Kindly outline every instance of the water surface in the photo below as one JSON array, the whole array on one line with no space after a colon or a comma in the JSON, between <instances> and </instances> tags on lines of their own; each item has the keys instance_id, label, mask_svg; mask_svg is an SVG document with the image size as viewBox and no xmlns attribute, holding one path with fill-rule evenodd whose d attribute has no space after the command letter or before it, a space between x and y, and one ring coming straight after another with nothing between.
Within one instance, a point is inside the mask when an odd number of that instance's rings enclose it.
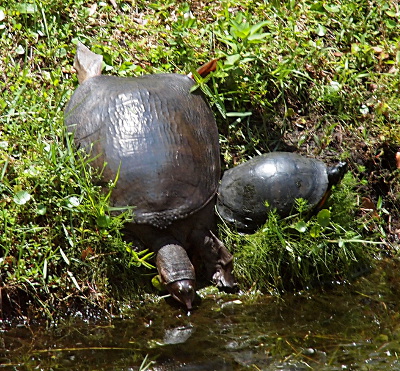
<instances>
[{"instance_id":1,"label":"water surface","mask_svg":"<svg viewBox=\"0 0 400 371\"><path fill-rule=\"evenodd\" d=\"M195 310L188 317L185 311L164 301L157 304L145 304L137 310L128 311L124 317L101 321L84 321L80 319L71 319L51 330L38 326L19 325L10 327L4 322L0 327L0 368L11 370L138 370L145 357L152 362L150 370L369 370L400 370L400 310L400 275L399 264L395 261L387 261L371 274L359 278L351 284L336 285L332 288L284 295L281 299L262 295L250 299L246 296L218 295L209 294L197 302Z\"/></svg>"}]
</instances>

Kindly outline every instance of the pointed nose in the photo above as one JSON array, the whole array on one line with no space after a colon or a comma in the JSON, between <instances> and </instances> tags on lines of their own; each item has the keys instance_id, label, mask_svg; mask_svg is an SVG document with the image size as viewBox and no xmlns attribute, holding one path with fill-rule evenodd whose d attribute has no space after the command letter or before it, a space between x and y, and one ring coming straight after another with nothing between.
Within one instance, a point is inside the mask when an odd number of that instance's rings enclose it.
<instances>
[{"instance_id":1,"label":"pointed nose","mask_svg":"<svg viewBox=\"0 0 400 371\"><path fill-rule=\"evenodd\" d=\"M170 293L175 299L183 304L190 311L192 308L192 304L194 300L195 294L195 281L190 279L186 279L177 281L167 284L167 288Z\"/></svg>"}]
</instances>

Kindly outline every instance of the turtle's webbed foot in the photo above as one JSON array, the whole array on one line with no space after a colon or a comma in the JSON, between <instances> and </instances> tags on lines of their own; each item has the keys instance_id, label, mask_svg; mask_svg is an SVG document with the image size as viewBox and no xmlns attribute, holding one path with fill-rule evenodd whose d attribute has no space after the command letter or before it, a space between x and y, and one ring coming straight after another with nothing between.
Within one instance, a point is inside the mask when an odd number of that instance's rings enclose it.
<instances>
[{"instance_id":1,"label":"turtle's webbed foot","mask_svg":"<svg viewBox=\"0 0 400 371\"><path fill-rule=\"evenodd\" d=\"M213 283L221 290L226 292L230 292L230 293L238 291L238 287L233 274L232 275L231 269L226 270L221 267L219 267L215 273L212 278Z\"/></svg>"},{"instance_id":2,"label":"turtle's webbed foot","mask_svg":"<svg viewBox=\"0 0 400 371\"><path fill-rule=\"evenodd\" d=\"M227 249L223 243L210 231L213 241L213 248L216 252L217 257L217 261L215 267L215 272L212 277L213 283L220 289L228 292L232 292L237 290L237 284L233 272L233 256Z\"/></svg>"}]
</instances>

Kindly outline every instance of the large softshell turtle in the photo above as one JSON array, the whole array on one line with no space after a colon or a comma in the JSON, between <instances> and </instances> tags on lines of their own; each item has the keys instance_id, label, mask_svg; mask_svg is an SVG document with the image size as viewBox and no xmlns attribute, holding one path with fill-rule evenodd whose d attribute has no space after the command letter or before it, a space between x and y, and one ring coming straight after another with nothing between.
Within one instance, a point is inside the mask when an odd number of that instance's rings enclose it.
<instances>
[{"instance_id":1,"label":"large softshell turtle","mask_svg":"<svg viewBox=\"0 0 400 371\"><path fill-rule=\"evenodd\" d=\"M220 288L233 288L235 284L232 273L233 265L232 256L214 233L215 224L214 213L215 197L220 175L219 145L217 128L213 113L199 91L189 92L195 83L189 76L175 74L159 74L128 78L100 75L101 57L89 51L83 44L78 44L75 65L80 83L65 109L65 122L69 131L73 132L77 145L84 148L94 159L91 163L94 167L101 168L107 164L103 173L105 181L119 177L111 198L112 205L120 207L134 206L134 222L127 227L147 246L156 253L156 264L163 282L175 298L191 308L195 292L195 270L187 254L192 255L205 267L206 277L214 282Z\"/></svg>"},{"instance_id":2,"label":"large softshell turtle","mask_svg":"<svg viewBox=\"0 0 400 371\"><path fill-rule=\"evenodd\" d=\"M343 161L332 167L327 167L323 162L294 153L284 152L273 152L254 157L248 161L228 170L224 173L218 193L217 209L222 219L236 226L239 230L253 231L266 222L268 210L275 209L280 216L285 217L295 210L295 199L302 198L307 200L310 207L315 207L325 200L332 186L339 183L347 170L347 164Z\"/></svg>"}]
</instances>

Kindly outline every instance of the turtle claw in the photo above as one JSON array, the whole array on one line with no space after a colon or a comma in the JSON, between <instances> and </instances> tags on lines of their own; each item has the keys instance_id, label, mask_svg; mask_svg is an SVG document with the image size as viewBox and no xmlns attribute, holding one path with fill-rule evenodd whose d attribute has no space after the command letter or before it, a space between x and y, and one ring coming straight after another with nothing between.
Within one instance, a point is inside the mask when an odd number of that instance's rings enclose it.
<instances>
[{"instance_id":1,"label":"turtle claw","mask_svg":"<svg viewBox=\"0 0 400 371\"><path fill-rule=\"evenodd\" d=\"M237 291L238 289L237 282L236 282L233 274L232 273L230 268L226 269L219 268L212 278L213 283L221 290L227 292L232 293Z\"/></svg>"}]
</instances>

